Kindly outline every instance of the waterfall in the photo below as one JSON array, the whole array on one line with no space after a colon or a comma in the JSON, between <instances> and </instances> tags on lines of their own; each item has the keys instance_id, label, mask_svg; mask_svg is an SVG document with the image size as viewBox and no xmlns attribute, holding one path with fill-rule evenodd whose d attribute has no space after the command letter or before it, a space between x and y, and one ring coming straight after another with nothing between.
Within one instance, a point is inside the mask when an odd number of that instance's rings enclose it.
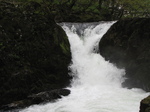
<instances>
[{"instance_id":1,"label":"waterfall","mask_svg":"<svg viewBox=\"0 0 150 112\"><path fill-rule=\"evenodd\" d=\"M140 101L149 94L140 89L136 88L131 89L123 88L121 85L125 78L125 69L119 69L108 61L104 61L106 60L99 54L98 44L101 38L107 31L114 22L97 22L95 23L62 23L60 24L65 31L68 37L70 43L72 56L72 60L69 68L71 72L68 74L73 76L72 84L67 88L71 90L71 94L68 96L58 100L58 101L41 105L35 105L20 111L23 112L139 112Z\"/></svg>"}]
</instances>

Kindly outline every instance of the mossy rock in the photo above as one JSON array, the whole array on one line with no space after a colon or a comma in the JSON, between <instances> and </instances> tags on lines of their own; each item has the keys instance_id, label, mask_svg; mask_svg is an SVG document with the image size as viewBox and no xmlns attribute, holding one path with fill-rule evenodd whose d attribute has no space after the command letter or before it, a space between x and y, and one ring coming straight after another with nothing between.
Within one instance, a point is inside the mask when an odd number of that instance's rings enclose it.
<instances>
[{"instance_id":1,"label":"mossy rock","mask_svg":"<svg viewBox=\"0 0 150 112\"><path fill-rule=\"evenodd\" d=\"M142 103L149 105L150 105L150 96L147 97L142 100Z\"/></svg>"},{"instance_id":2,"label":"mossy rock","mask_svg":"<svg viewBox=\"0 0 150 112\"><path fill-rule=\"evenodd\" d=\"M150 112L150 107L149 107L147 108L146 108L145 112Z\"/></svg>"},{"instance_id":3,"label":"mossy rock","mask_svg":"<svg viewBox=\"0 0 150 112\"><path fill-rule=\"evenodd\" d=\"M2 105L26 98L29 94L36 93L43 91L51 90L65 87L68 85L71 78L68 74L68 66L71 60L70 47L67 37L65 33L62 28L55 23L51 14L46 11L41 4L34 2L29 2L25 4L12 4L4 1L0 1L0 86L0 92L1 96L0 97L1 100L0 105ZM33 10L26 10L31 9Z\"/></svg>"},{"instance_id":4,"label":"mossy rock","mask_svg":"<svg viewBox=\"0 0 150 112\"><path fill-rule=\"evenodd\" d=\"M140 112L150 112L150 96L149 96L145 98L141 101L140 106Z\"/></svg>"},{"instance_id":5,"label":"mossy rock","mask_svg":"<svg viewBox=\"0 0 150 112\"><path fill-rule=\"evenodd\" d=\"M102 38L99 45L101 55L107 60L108 60L113 63L120 68L125 68L126 72L126 76L127 80L122 85L130 88L136 87L144 89L146 91L150 91L150 80L149 82L150 76L150 70L149 72L150 66L150 40L150 18L134 18L132 19L125 19L117 21L108 31Z\"/></svg>"}]
</instances>

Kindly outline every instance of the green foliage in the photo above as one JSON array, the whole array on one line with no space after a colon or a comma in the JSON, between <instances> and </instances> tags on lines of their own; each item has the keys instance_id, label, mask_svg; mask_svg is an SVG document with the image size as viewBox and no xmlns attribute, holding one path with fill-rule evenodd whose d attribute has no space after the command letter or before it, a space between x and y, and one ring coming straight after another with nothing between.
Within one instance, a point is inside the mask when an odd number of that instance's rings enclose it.
<instances>
[{"instance_id":1,"label":"green foliage","mask_svg":"<svg viewBox=\"0 0 150 112\"><path fill-rule=\"evenodd\" d=\"M148 0L118 0L117 3L121 5L122 9L124 9L125 16L132 17L150 17L150 1Z\"/></svg>"},{"instance_id":2,"label":"green foliage","mask_svg":"<svg viewBox=\"0 0 150 112\"><path fill-rule=\"evenodd\" d=\"M43 0L8 0L11 2L28 2L32 1L37 2L43 2Z\"/></svg>"},{"instance_id":3,"label":"green foliage","mask_svg":"<svg viewBox=\"0 0 150 112\"><path fill-rule=\"evenodd\" d=\"M109 15L110 20L119 19L123 17L123 18L130 17L130 18L135 17L150 17L150 0L112 0L11 0L9 1L18 2L26 2L33 1L41 3L44 3L47 8L56 16L58 17L55 17L63 20L61 21L65 21L71 18L69 17L75 14L78 15L79 15L83 13L87 14L90 13L96 14L96 16L102 16L98 19L102 18L107 21L107 17L105 18L106 15ZM80 18L81 19L79 16L78 19ZM107 8L107 12L106 10ZM103 12L104 11L106 12Z\"/></svg>"}]
</instances>

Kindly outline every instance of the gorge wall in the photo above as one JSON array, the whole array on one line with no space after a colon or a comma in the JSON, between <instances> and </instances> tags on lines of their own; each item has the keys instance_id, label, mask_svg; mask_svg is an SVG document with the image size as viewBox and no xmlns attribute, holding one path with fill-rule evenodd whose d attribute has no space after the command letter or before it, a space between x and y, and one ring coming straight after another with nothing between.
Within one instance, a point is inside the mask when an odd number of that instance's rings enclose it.
<instances>
[{"instance_id":1,"label":"gorge wall","mask_svg":"<svg viewBox=\"0 0 150 112\"><path fill-rule=\"evenodd\" d=\"M126 72L126 80L123 84L123 86L131 88L136 87L144 89L146 91L150 91L150 80L149 82L150 76L150 18L137 18L133 19L130 19L120 20L113 25L109 30L103 37L99 44L100 50L101 55L107 60L108 60L113 63L117 66L121 68L125 68Z\"/></svg>"}]
</instances>

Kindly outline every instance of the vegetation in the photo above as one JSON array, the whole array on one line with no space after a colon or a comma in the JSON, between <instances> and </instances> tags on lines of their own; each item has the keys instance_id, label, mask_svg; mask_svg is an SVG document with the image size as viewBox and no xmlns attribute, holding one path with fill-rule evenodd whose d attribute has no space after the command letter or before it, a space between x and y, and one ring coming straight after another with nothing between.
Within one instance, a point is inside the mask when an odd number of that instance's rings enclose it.
<instances>
[{"instance_id":1,"label":"vegetation","mask_svg":"<svg viewBox=\"0 0 150 112\"><path fill-rule=\"evenodd\" d=\"M52 13L56 21L76 21L72 18L74 18L78 21L80 20L84 21L85 20L90 21L109 20L117 20L121 18L125 18L144 17L150 17L150 1L148 0L107 0L8 0L11 2L24 2L35 1L40 3L44 3L46 8ZM93 18L95 19L90 19Z\"/></svg>"}]
</instances>

